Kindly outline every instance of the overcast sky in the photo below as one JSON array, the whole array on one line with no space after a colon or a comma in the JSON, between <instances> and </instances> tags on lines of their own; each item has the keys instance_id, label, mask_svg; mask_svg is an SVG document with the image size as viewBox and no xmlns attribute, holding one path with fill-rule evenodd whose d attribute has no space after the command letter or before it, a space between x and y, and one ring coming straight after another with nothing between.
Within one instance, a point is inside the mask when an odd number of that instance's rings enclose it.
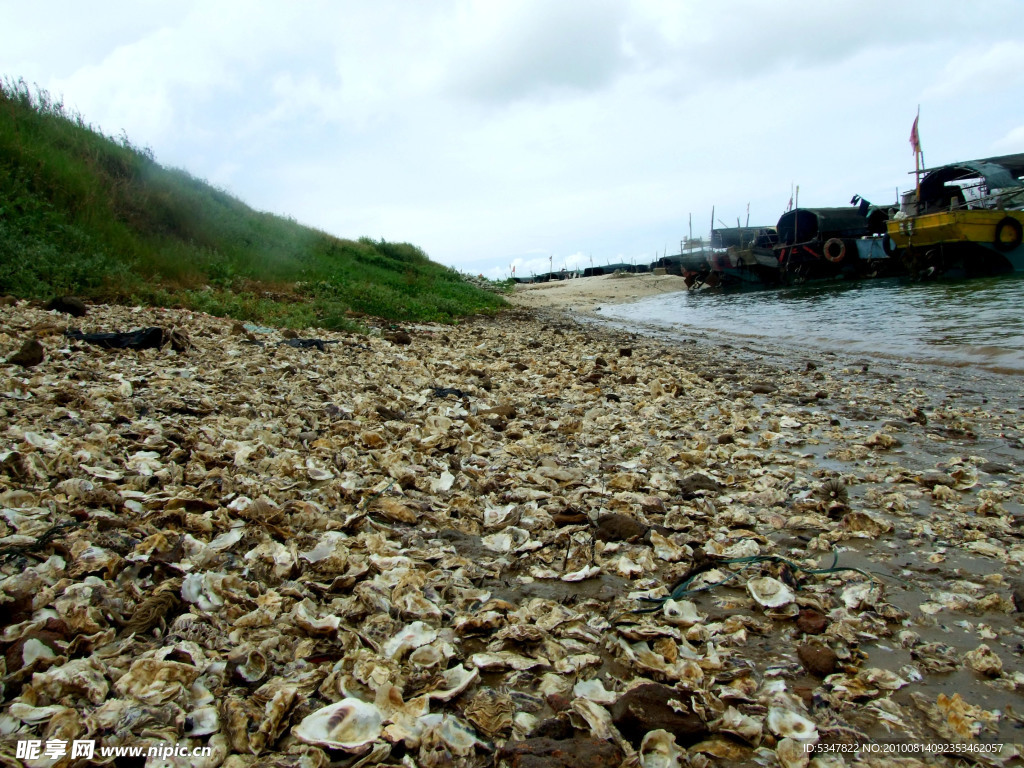
<instances>
[{"instance_id":1,"label":"overcast sky","mask_svg":"<svg viewBox=\"0 0 1024 768\"><path fill-rule=\"evenodd\" d=\"M746 220L748 202L751 224L775 224L797 183L801 206L846 205L855 192L874 202L890 202L912 183L913 158L908 138L918 104L923 148L928 165L1024 151L1024 0L803 2L750 0L609 2L597 0L299 2L107 0L97 3L0 0L0 74L39 85L102 131L151 148L159 163L188 170L252 205L344 237L366 236L416 243L438 262L495 277L561 266L650 261L657 254L677 252L692 212L694 235L707 234L714 205L717 224Z\"/></svg>"}]
</instances>

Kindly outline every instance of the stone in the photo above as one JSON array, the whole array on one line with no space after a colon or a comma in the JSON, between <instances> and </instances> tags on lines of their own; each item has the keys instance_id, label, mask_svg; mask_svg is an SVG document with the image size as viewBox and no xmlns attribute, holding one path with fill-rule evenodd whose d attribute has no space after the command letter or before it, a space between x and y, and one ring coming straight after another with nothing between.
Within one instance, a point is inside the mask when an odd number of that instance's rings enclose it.
<instances>
[{"instance_id":1,"label":"stone","mask_svg":"<svg viewBox=\"0 0 1024 768\"><path fill-rule=\"evenodd\" d=\"M826 616L817 610L809 608L802 608L799 613L796 620L797 629L802 633L815 635L820 634L827 629L829 622Z\"/></svg>"},{"instance_id":2,"label":"stone","mask_svg":"<svg viewBox=\"0 0 1024 768\"><path fill-rule=\"evenodd\" d=\"M505 744L498 753L496 764L510 768L617 768L625 757L617 745L599 738L578 736L572 739L557 740L545 737L533 738Z\"/></svg>"},{"instance_id":3,"label":"stone","mask_svg":"<svg viewBox=\"0 0 1024 768\"><path fill-rule=\"evenodd\" d=\"M681 479L679 483L680 491L684 498L689 499L693 498L703 491L717 493L721 491L721 486L718 482L703 474L699 473L693 473Z\"/></svg>"},{"instance_id":4,"label":"stone","mask_svg":"<svg viewBox=\"0 0 1024 768\"><path fill-rule=\"evenodd\" d=\"M621 696L611 707L613 722L624 737L637 747L641 744L644 735L653 730L663 729L675 735L680 746L688 746L696 743L708 736L710 732L706 723L695 713L693 705L694 694L657 683L649 683L632 688Z\"/></svg>"},{"instance_id":5,"label":"stone","mask_svg":"<svg viewBox=\"0 0 1024 768\"><path fill-rule=\"evenodd\" d=\"M615 513L601 515L597 522L597 530L594 537L603 541L627 541L639 539L647 533L648 526L627 515Z\"/></svg>"},{"instance_id":6,"label":"stone","mask_svg":"<svg viewBox=\"0 0 1024 768\"><path fill-rule=\"evenodd\" d=\"M6 361L9 364L18 365L25 368L37 366L42 362L45 356L45 349L39 341L34 339L28 339L23 344L21 348Z\"/></svg>"},{"instance_id":7,"label":"stone","mask_svg":"<svg viewBox=\"0 0 1024 768\"><path fill-rule=\"evenodd\" d=\"M49 311L56 311L76 317L84 317L87 313L87 308L84 302L79 298L68 296L53 298L45 307Z\"/></svg>"},{"instance_id":8,"label":"stone","mask_svg":"<svg viewBox=\"0 0 1024 768\"><path fill-rule=\"evenodd\" d=\"M820 678L824 678L836 671L838 663L838 657L836 653L826 646L816 643L812 644L804 644L798 647L797 652L801 662L806 670L811 674Z\"/></svg>"}]
</instances>

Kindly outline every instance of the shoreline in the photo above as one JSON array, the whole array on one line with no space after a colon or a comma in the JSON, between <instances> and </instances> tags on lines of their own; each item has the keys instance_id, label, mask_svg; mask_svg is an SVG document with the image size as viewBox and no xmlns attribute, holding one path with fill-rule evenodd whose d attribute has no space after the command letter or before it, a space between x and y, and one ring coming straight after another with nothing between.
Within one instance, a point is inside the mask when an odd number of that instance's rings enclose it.
<instances>
[{"instance_id":1,"label":"shoreline","mask_svg":"<svg viewBox=\"0 0 1024 768\"><path fill-rule=\"evenodd\" d=\"M603 304L621 304L656 295L687 290L684 280L681 276L665 275L623 273L533 284L517 284L509 300L516 306L527 308L549 308L568 309L591 315Z\"/></svg>"},{"instance_id":2,"label":"shoreline","mask_svg":"<svg viewBox=\"0 0 1024 768\"><path fill-rule=\"evenodd\" d=\"M18 721L18 738L47 738L49 717L83 724L158 694L174 716L159 734L236 753L329 755L299 722L349 695L376 708L384 723L421 723L404 752L429 765L432 743L461 751L467 765L491 765L494 749L540 750L540 732L584 749L610 742L624 756L641 746L616 705L652 683L683 691L703 713L694 738L676 733L690 754L748 764L791 749L787 728L810 722L817 740L996 741L1011 755L1019 732L1010 708L1024 688L1017 647L1022 641L1024 420L1018 407L993 408L983 391L930 391L913 375L864 370L837 358L740 359L733 351L702 343L670 343L570 317L610 299L539 284L530 300L557 298L559 307L525 306L455 326L409 325L402 334L360 336L308 329L324 348L292 348L282 332L245 333L232 321L186 311L98 306L78 320L26 306L0 307L0 359L6 360L29 335L43 343L46 359L34 367L1 366L0 546L16 553L0 562L8 679L2 706L58 707L41 721ZM64 328L123 332L150 325L178 329L189 341L181 350L109 351L63 337ZM662 596L699 562L752 557L758 562L717 566L732 583L684 595L666 611L638 615L639 595ZM212 704L223 714L211 734L184 733L184 715ZM452 734L402 708L448 718L477 741L449 744ZM264 671L251 683L236 670L251 660ZM30 638L50 650L30 658L20 650ZM121 737L146 744L157 737L129 728ZM640 281L634 288L664 292L669 281ZM844 571L813 575L801 569L829 568L835 556ZM400 728L375 739L383 756ZM251 702L280 701L277 715Z\"/></svg>"}]
</instances>

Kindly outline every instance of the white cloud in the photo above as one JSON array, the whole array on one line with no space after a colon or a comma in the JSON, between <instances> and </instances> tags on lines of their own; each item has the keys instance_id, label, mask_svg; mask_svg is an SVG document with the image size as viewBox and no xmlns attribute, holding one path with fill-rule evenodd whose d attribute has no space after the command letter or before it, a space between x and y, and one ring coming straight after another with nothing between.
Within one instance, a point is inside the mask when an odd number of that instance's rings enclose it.
<instances>
[{"instance_id":1,"label":"white cloud","mask_svg":"<svg viewBox=\"0 0 1024 768\"><path fill-rule=\"evenodd\" d=\"M785 207L792 181L800 184L802 204L842 205L855 193L886 201L908 183L910 122L920 102L926 157L933 163L1021 150L1020 108L1000 92L1020 90L1024 48L1015 34L1019 1L832 3L727 1L712 3L509 0L501 3L467 1L269 4L224 1L87 6L43 1L32 6L7 3L18 28L0 27L0 72L39 82L104 130L153 148L158 160L221 184L256 208L281 213L337 234L411 240L443 263L501 270L518 257L529 263L593 253L595 261L629 260L679 243L692 211L697 235L706 230L712 205L724 222L745 216L748 201L754 223L772 223Z\"/></svg>"},{"instance_id":2,"label":"white cloud","mask_svg":"<svg viewBox=\"0 0 1024 768\"><path fill-rule=\"evenodd\" d=\"M1004 151L1008 153L1017 153L1024 149L1024 124L1021 124L1007 132L1004 136L994 142L993 148L999 151Z\"/></svg>"},{"instance_id":3,"label":"white cloud","mask_svg":"<svg viewBox=\"0 0 1024 768\"><path fill-rule=\"evenodd\" d=\"M1016 39L991 43L981 43L957 48L953 56L949 59L936 79L924 92L924 98L933 100L962 98L966 96L976 97L979 93L999 95L1005 97L1019 92L1024 83L1024 43Z\"/></svg>"}]
</instances>

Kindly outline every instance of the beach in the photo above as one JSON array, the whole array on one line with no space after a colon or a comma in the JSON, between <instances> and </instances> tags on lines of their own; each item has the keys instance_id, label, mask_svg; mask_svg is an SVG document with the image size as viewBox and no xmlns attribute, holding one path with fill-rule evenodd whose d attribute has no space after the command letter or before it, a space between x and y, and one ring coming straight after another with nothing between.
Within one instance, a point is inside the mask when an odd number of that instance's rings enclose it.
<instances>
[{"instance_id":1,"label":"beach","mask_svg":"<svg viewBox=\"0 0 1024 768\"><path fill-rule=\"evenodd\" d=\"M1024 542L1021 476L1024 422L1019 402L961 379L937 389L926 376L880 369L843 355L751 356L703 339L663 340L593 320L596 307L683 288L679 277L631 274L522 286L512 295L513 310L452 325L383 326L366 336L317 330L286 333L183 310L95 306L77 319L22 302L0 308L0 359L8 360L31 338L45 351L36 365L0 365L0 526L4 759L13 764L14 739L93 739L108 745L180 743L212 753L188 765L316 765L363 756L370 765L562 766L635 765L666 756L680 765L956 765L959 753L982 765L1010 765L1019 757ZM113 332L163 328L162 347L120 351L69 338L65 331ZM917 745L885 754L876 744Z\"/></svg>"},{"instance_id":2,"label":"beach","mask_svg":"<svg viewBox=\"0 0 1024 768\"><path fill-rule=\"evenodd\" d=\"M515 305L530 308L556 308L591 313L604 304L616 304L629 302L660 294L687 290L683 277L675 275L656 275L652 273L618 273L614 274L541 283L518 284L510 298Z\"/></svg>"}]
</instances>

